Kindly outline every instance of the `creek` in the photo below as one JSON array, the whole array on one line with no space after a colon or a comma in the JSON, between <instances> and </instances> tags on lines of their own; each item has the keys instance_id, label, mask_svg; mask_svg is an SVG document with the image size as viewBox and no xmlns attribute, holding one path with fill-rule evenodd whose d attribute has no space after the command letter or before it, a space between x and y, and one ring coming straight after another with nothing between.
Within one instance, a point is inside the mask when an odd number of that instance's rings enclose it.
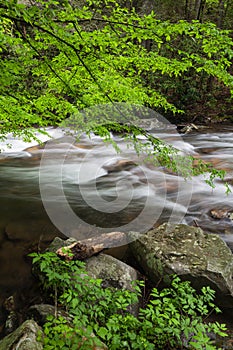
<instances>
[{"instance_id":1,"label":"creek","mask_svg":"<svg viewBox=\"0 0 233 350\"><path fill-rule=\"evenodd\" d=\"M35 147L35 143L25 143L19 139L10 137L1 144L0 165L0 191L1 195L0 228L0 301L8 295L28 286L30 278L30 265L26 255L32 251L39 251L57 235L63 236L73 236L79 239L100 234L101 232L138 230L145 231L166 221L199 226L209 233L217 233L233 248L233 193L227 194L224 184L221 180L216 180L214 190L206 183L204 175L189 179L185 179L159 166L155 167L142 156L138 157L134 150L126 145L124 140L115 134L114 139L122 149L122 153L116 153L114 147L105 143L94 134L92 138L82 135L78 141L64 134L62 130L49 128L48 133L52 138L46 144L46 153L42 146ZM226 170L226 177L233 192L233 126L232 125L214 129L207 129L179 135L175 128L155 133L155 135L171 143L183 152L213 163L216 168ZM42 141L48 140L48 136L43 136ZM11 143L11 148L7 148L7 143Z\"/></svg>"}]
</instances>

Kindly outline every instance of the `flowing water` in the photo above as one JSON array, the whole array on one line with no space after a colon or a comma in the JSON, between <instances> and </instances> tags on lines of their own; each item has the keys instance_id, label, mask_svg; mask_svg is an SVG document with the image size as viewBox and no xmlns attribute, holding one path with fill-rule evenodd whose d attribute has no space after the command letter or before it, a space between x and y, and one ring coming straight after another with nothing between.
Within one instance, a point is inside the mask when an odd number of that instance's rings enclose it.
<instances>
[{"instance_id":1,"label":"flowing water","mask_svg":"<svg viewBox=\"0 0 233 350\"><path fill-rule=\"evenodd\" d=\"M122 150L118 155L113 146L107 145L94 135L91 139L84 135L77 141L70 136L64 136L63 131L59 129L49 129L48 132L53 138L46 143L46 150L41 146L34 148L32 144L26 144L18 139L10 138L1 145L0 164L0 199L1 203L0 218L0 295L7 295L27 285L30 274L30 265L27 260L27 254L31 251L39 250L57 235L82 238L100 234L101 232L139 230L144 231L165 221L184 223L201 227L208 232L217 233L231 246L233 246L233 193L226 195L224 184L221 180L215 180L215 190L205 183L204 175L186 180L160 166L156 167L142 157L138 158L134 150L128 147L123 139L118 136L113 137ZM206 130L179 136L174 128L155 134L171 143L185 154L191 154L198 158L212 162L216 167L226 170L229 185L233 192L233 126L218 130ZM12 143L12 148L7 148L7 143ZM41 140L46 141L48 137Z\"/></svg>"}]
</instances>

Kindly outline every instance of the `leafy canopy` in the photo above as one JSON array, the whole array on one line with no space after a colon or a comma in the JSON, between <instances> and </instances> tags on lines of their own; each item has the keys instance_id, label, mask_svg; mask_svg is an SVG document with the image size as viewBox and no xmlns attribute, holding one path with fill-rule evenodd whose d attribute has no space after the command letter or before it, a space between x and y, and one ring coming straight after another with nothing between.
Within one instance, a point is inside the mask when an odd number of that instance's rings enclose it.
<instances>
[{"instance_id":1,"label":"leafy canopy","mask_svg":"<svg viewBox=\"0 0 233 350\"><path fill-rule=\"evenodd\" d=\"M163 95L159 77L164 76L171 80L191 73L197 75L204 73L215 78L233 90L233 79L229 71L233 54L232 47L233 43L228 31L219 30L214 24L182 21L175 23L157 20L153 12L147 15L140 15L132 8L121 7L116 0L74 2L76 1L34 0L29 7L14 0L0 0L0 48L1 52L0 83L1 134L11 131L18 132L37 125L57 124L63 119L84 108L103 103L124 102L142 105L163 111L181 112L175 105L169 102L169 96ZM150 48L146 47L149 41Z\"/></svg>"}]
</instances>

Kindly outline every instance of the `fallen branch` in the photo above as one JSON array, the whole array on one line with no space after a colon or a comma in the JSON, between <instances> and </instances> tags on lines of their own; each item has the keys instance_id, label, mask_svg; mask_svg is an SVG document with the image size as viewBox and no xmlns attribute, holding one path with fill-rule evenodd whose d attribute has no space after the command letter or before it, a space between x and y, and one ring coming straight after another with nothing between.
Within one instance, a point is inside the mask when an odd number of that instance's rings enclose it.
<instances>
[{"instance_id":1,"label":"fallen branch","mask_svg":"<svg viewBox=\"0 0 233 350\"><path fill-rule=\"evenodd\" d=\"M68 246L60 248L56 251L57 255L61 257L66 260L84 260L108 248L112 248L118 246L122 246L127 244L127 237L125 233L121 232L112 232L110 233L105 233L97 237L94 237L79 241L76 242Z\"/></svg>"}]
</instances>

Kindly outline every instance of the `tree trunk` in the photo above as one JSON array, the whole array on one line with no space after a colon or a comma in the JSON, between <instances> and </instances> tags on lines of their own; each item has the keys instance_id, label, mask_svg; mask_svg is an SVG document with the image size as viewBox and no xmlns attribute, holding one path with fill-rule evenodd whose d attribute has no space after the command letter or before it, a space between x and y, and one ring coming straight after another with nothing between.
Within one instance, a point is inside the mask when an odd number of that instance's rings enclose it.
<instances>
[{"instance_id":1,"label":"tree trunk","mask_svg":"<svg viewBox=\"0 0 233 350\"><path fill-rule=\"evenodd\" d=\"M195 19L200 21L201 23L203 19L204 10L206 2L206 0L196 0L195 3Z\"/></svg>"},{"instance_id":2,"label":"tree trunk","mask_svg":"<svg viewBox=\"0 0 233 350\"><path fill-rule=\"evenodd\" d=\"M185 3L185 11L184 15L186 20L190 20L190 5L189 0L186 0Z\"/></svg>"},{"instance_id":3,"label":"tree trunk","mask_svg":"<svg viewBox=\"0 0 233 350\"><path fill-rule=\"evenodd\" d=\"M225 19L226 14L226 10L228 6L229 1L221 0L219 0L218 15L217 22L217 26L221 29L223 28L223 24Z\"/></svg>"}]
</instances>

